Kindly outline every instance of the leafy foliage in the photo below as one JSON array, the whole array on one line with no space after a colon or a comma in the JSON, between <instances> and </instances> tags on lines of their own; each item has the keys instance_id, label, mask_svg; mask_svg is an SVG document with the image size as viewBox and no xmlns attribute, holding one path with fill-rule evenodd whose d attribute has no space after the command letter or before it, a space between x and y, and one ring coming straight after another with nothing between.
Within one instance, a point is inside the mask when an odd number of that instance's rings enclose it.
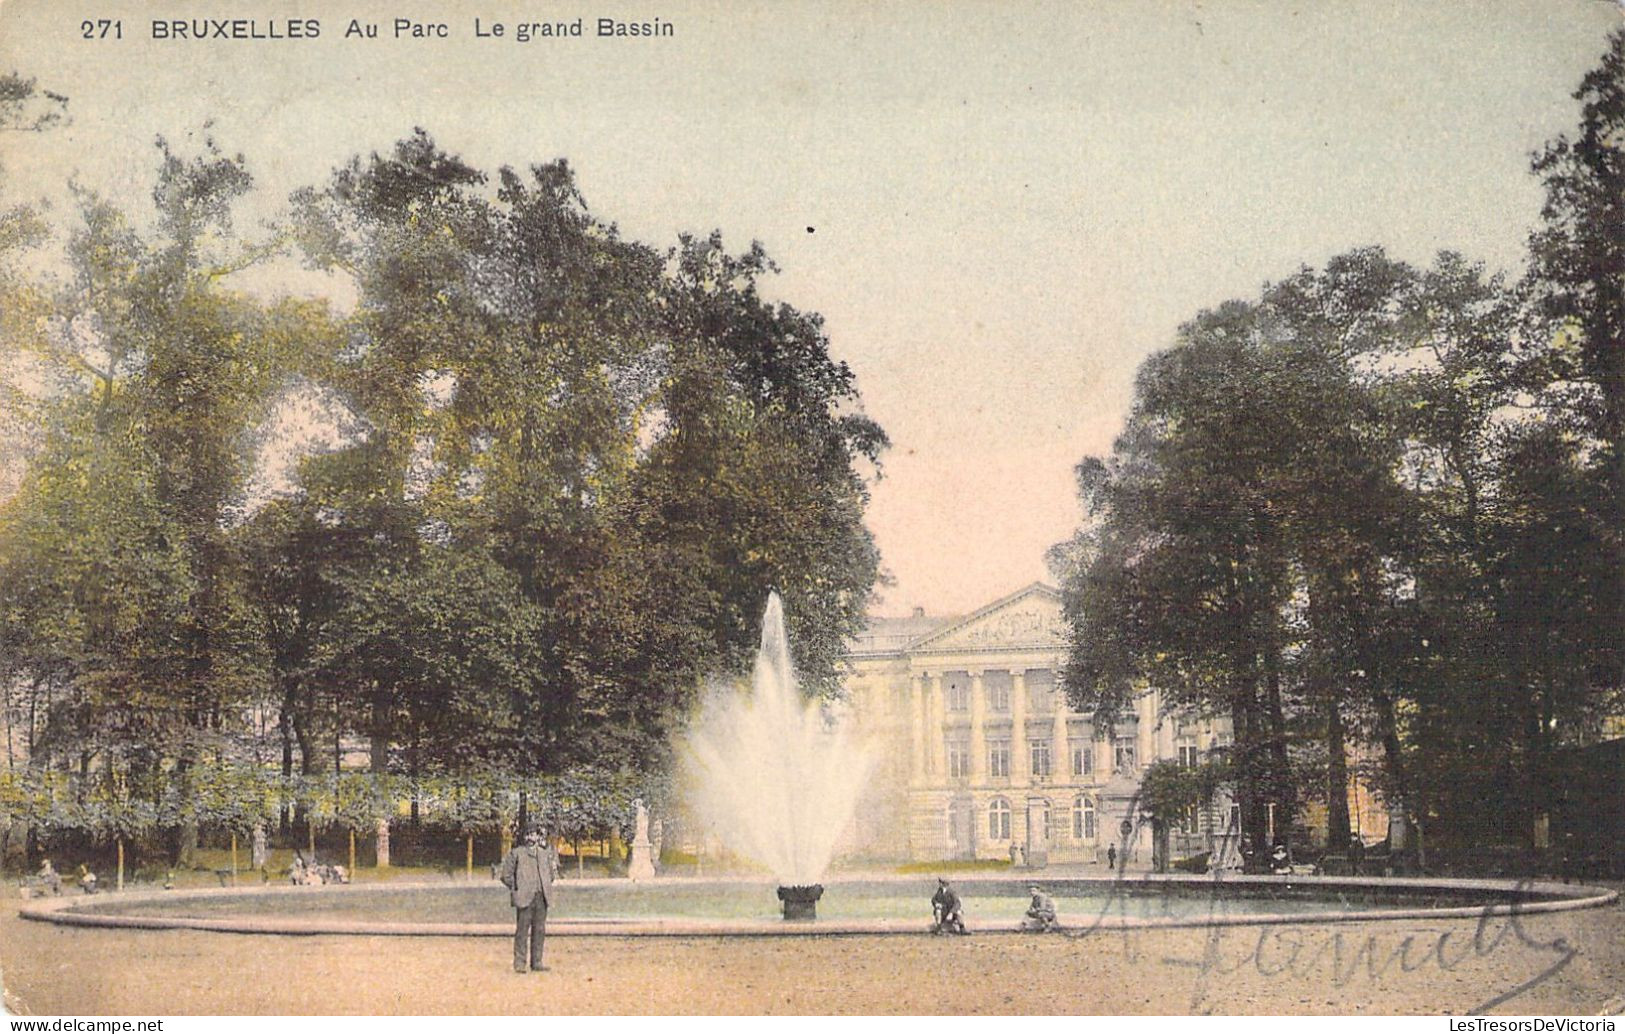
<instances>
[{"instance_id":1,"label":"leafy foliage","mask_svg":"<svg viewBox=\"0 0 1625 1034\"><path fill-rule=\"evenodd\" d=\"M1237 733L1233 761L1245 828L1259 838L1266 800L1292 811L1303 788L1326 800L1334 843L1347 837L1348 755L1365 756L1362 775L1443 838L1530 838L1553 799L1556 751L1595 738L1622 703L1620 530L1625 526L1621 433L1625 311L1618 252L1625 235L1625 33L1616 33L1601 65L1582 83L1580 135L1552 142L1534 162L1548 193L1527 279L1513 286L1453 252L1421 271L1365 248L1199 315L1141 369L1133 414L1109 458L1089 458L1077 469L1088 522L1058 553L1076 645L1065 676L1071 699L1110 722L1148 681L1178 709L1231 716Z\"/></svg>"}]
</instances>

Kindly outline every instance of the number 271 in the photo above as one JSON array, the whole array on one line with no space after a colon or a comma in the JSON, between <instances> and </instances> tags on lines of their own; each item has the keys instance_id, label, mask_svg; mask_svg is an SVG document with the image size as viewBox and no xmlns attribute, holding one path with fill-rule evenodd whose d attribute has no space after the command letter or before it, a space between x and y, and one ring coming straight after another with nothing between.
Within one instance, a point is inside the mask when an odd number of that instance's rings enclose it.
<instances>
[{"instance_id":1,"label":"number 271","mask_svg":"<svg viewBox=\"0 0 1625 1034\"><path fill-rule=\"evenodd\" d=\"M96 21L84 20L80 26L83 40L107 39L111 33L111 38L122 39L122 20L113 20L101 19Z\"/></svg>"}]
</instances>

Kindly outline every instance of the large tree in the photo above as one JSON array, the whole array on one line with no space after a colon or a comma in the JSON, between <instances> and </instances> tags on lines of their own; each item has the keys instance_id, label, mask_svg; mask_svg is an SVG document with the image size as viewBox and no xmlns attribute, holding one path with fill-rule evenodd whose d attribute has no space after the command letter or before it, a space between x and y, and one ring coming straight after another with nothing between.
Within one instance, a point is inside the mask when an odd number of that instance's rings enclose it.
<instances>
[{"instance_id":1,"label":"large tree","mask_svg":"<svg viewBox=\"0 0 1625 1034\"><path fill-rule=\"evenodd\" d=\"M1587 683L1596 691L1612 694L1617 709L1625 679L1625 579L1625 57L1625 29L1614 32L1600 64L1586 75L1574 97L1582 103L1578 133L1551 141L1535 159L1534 169L1547 191L1540 224L1530 238L1532 292L1553 324L1547 331L1548 346L1530 366L1533 383L1570 446L1566 465L1576 463L1599 483L1595 504L1572 515L1587 526L1583 534L1594 540L1598 551L1586 567L1602 572L1595 586L1598 619L1590 634L1572 645L1585 657Z\"/></svg>"},{"instance_id":2,"label":"large tree","mask_svg":"<svg viewBox=\"0 0 1625 1034\"><path fill-rule=\"evenodd\" d=\"M861 518L866 495L860 464L876 461L886 439L859 411L851 371L831 359L818 317L763 300L756 284L772 267L758 247L730 256L717 238L686 238L668 254L628 240L590 210L563 161L484 176L419 132L386 154L350 162L326 186L297 194L295 228L311 261L353 277L359 299L331 377L366 425L363 436L339 453L307 462L302 507L327 515L329 537L354 534L380 552L341 583L329 578L336 616L391 613L371 602L399 597L449 557L492 591L444 597L447 607L479 599L526 634L513 642L484 751L517 770L553 772L606 761L641 769L662 763L665 740L707 673L744 669L768 588L778 588L789 602L811 686L833 690L842 641L859 624L879 562ZM383 744L418 743L418 757L446 754L426 741L469 742L461 732L411 720L409 678L383 660L384 626L345 619L327 628L330 663L332 676L353 695L351 711L371 714L376 766L388 763ZM392 625L403 655L426 647L407 622ZM503 571L509 597L488 576Z\"/></svg>"},{"instance_id":3,"label":"large tree","mask_svg":"<svg viewBox=\"0 0 1625 1034\"><path fill-rule=\"evenodd\" d=\"M61 742L74 744L80 765L130 766L141 773L173 759L181 772L222 746L264 684L257 618L244 597L244 571L230 532L256 450L252 430L261 423L293 356L303 345L304 307L291 303L268 306L223 286L228 277L268 255L271 246L234 233L231 210L253 183L242 158L222 155L210 141L196 157L182 157L161 141L151 217L136 221L113 202L87 191L78 191L80 222L64 240L70 276L48 293L50 307L28 332L8 336L8 344L26 353L35 370L32 412L39 450L4 514L8 641L28 645L8 657L26 681L62 689L53 701ZM35 763L48 763L61 756L48 749Z\"/></svg>"}]
</instances>

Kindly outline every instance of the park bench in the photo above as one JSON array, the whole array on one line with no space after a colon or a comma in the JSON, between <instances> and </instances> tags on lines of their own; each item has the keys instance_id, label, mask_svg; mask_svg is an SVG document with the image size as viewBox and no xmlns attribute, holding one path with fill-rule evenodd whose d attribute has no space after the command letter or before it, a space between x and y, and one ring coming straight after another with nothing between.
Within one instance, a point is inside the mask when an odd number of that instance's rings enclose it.
<instances>
[{"instance_id":1,"label":"park bench","mask_svg":"<svg viewBox=\"0 0 1625 1034\"><path fill-rule=\"evenodd\" d=\"M1327 853L1321 857L1318 867L1318 875L1337 876L1354 875L1352 863L1346 854Z\"/></svg>"}]
</instances>

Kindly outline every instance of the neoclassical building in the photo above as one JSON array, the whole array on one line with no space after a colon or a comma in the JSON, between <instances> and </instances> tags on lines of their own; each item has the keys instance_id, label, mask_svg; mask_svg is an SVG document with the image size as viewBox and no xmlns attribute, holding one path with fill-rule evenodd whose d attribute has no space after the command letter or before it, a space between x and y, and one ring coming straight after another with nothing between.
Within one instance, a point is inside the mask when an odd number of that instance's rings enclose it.
<instances>
[{"instance_id":1,"label":"neoclassical building","mask_svg":"<svg viewBox=\"0 0 1625 1034\"><path fill-rule=\"evenodd\" d=\"M1228 722L1164 716L1156 689L1137 697L1133 714L1110 728L1097 728L1089 715L1069 710L1058 682L1068 649L1059 591L1037 582L966 615L940 619L917 611L911 618L877 618L851 643L847 686L852 717L882 755L847 845L846 855L919 860L1012 858L1013 848L1029 863L1103 861L1109 843L1127 844L1130 853L1149 858L1150 834L1133 810L1142 767L1162 757L1191 762L1230 742ZM1224 828L1228 802L1183 824L1191 839Z\"/></svg>"}]
</instances>

